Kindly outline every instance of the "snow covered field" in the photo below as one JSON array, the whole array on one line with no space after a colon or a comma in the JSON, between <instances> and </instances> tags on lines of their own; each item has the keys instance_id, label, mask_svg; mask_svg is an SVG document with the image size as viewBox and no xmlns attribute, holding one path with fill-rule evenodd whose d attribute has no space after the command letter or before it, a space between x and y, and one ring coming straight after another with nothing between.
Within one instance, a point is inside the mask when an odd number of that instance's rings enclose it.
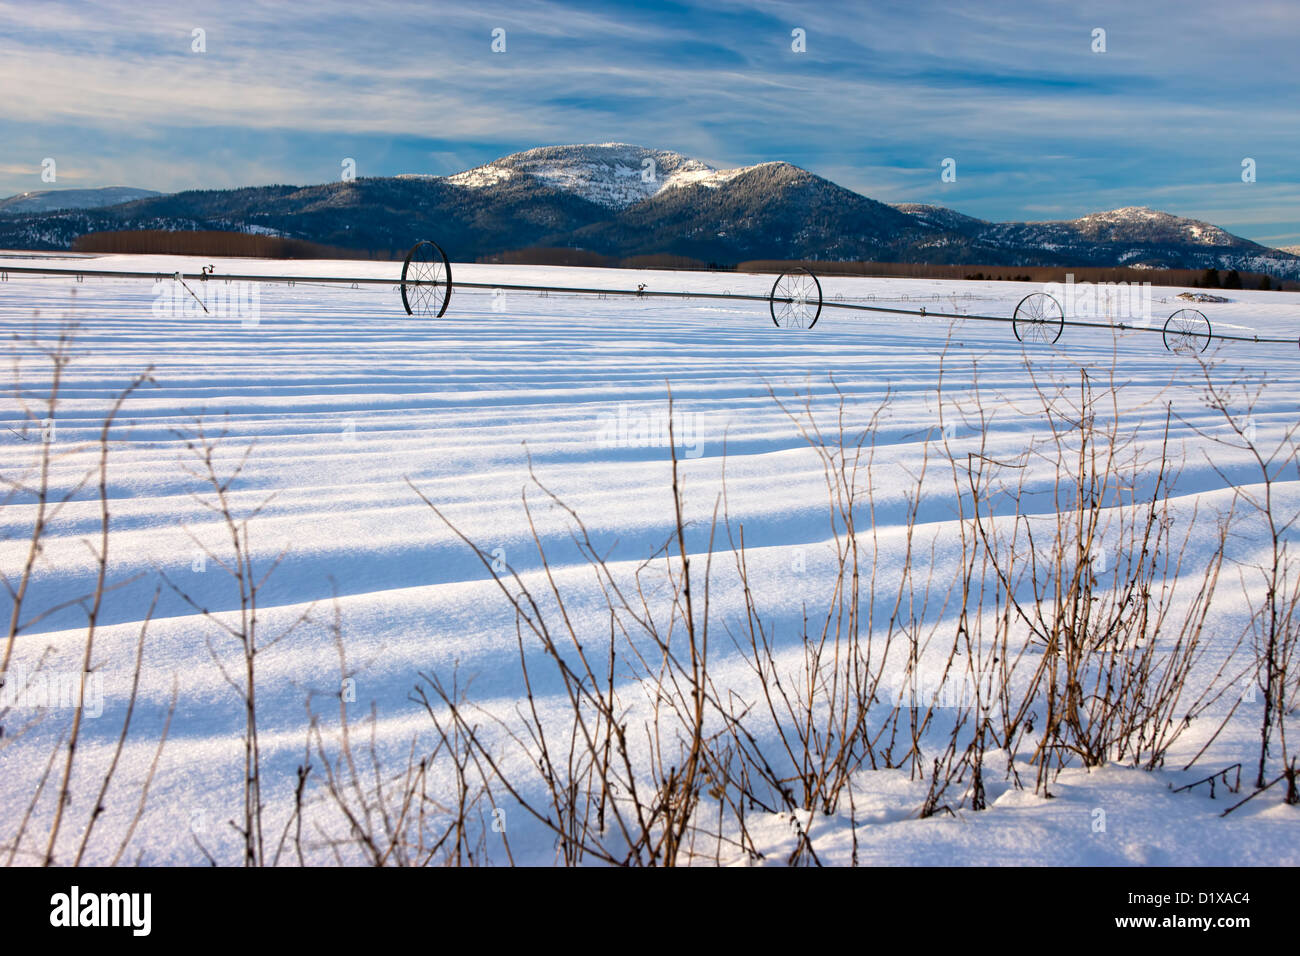
<instances>
[{"instance_id":1,"label":"snow covered field","mask_svg":"<svg viewBox=\"0 0 1300 956\"><path fill-rule=\"evenodd\" d=\"M157 592L130 732L85 860L109 863L129 835L123 863L239 863L243 806L244 709L222 670L240 681L238 646L211 619L239 611L239 588L219 564L232 546L184 444L197 420L222 437L214 460L222 476L248 456L228 495L236 516L266 505L247 525L252 568L258 578L283 554L258 595L258 626L266 637L304 621L257 657L257 711L269 859L290 820L311 710L321 718L328 753L343 679L365 782L402 774L413 746L431 749L433 722L412 691L431 673L467 689L485 728L525 707L514 613L483 562L416 496L412 483L496 564L544 592L547 583L520 496L525 487L552 576L565 591L572 625L590 648L609 645L610 609L574 542L575 522L530 484L529 471L577 513L616 574L629 575L674 535L667 396L671 384L691 571L701 575L725 465L728 519L743 528L751 590L781 662L798 669L803 615L823 617L838 577L823 464L767 389L793 409L808 396L821 422L836 415L836 385L846 397L846 430L861 431L888 395L874 429L872 529L886 567L906 551L910 484L928 453L934 473L916 510L916 560L941 578L950 573L959 532L951 471L936 459L942 447L1010 462L1047 435L1034 380L1078 386L1082 367L1103 384L1113 372L1123 418L1141 454L1157 454L1170 407L1179 532L1230 507L1233 486L1259 480L1246 454L1211 443L1225 419L1205 405L1199 364L1166 351L1159 335L1067 328L1057 347L1019 345L1007 325L826 311L813 331L774 328L764 303L457 291L443 320L410 319L389 286L261 285L256 319L170 313L171 282L13 277L0 285L0 319L27 402L38 403L51 378L30 337L50 342L65 319L79 325L52 427L52 487L68 491L89 472L92 481L55 515L22 606L23 621L95 589L97 431L117 392L148 366L154 379L127 398L110 438L111 546L93 672L56 860L70 863L121 732L141 625ZM852 777L853 808L802 820L821 863L1026 864L1125 863L1300 864L1300 808L1283 805L1280 785L1221 819L1253 782L1262 704L1249 692L1224 730L1201 752L1239 692L1228 695L1185 731L1155 772L1113 763L1099 769L1066 768L1042 794L1022 753L1018 788L991 755L984 780L988 810L972 811L958 781L939 800L954 811L919 819L929 782L908 769L862 769ZM38 860L51 825L71 709L11 706L0 745L0 859L24 829L14 862ZM1030 283L822 278L826 298L1009 317ZM1292 346L1212 345L1216 380L1264 387L1250 423L1262 446L1294 424L1300 401L1300 351ZM771 276L454 265L460 281L767 293ZM1212 605L1197 674L1215 674L1249 618L1239 565L1256 563L1265 542L1243 508ZM714 681L750 694L753 676L726 630L747 617L727 536L719 530L711 575L709 667ZM74 604L42 617L16 639L8 672L78 672L85 643L86 607ZM555 839L503 794L485 808L484 849L490 862L554 863ZM1300 297L1248 290L1202 308L1218 330L1284 336L1300 335ZM4 396L0 470L30 482L42 447L13 394ZM0 512L0 568L12 583L21 576L36 510L29 495L17 494ZM396 276L393 263L219 261L221 272ZM753 811L748 826L766 861L782 861L798 841L789 814ZM333 860L320 832L335 833L318 765L306 798L312 861ZM199 260L104 256L88 268L198 271ZM1173 789L1242 761L1242 794ZM565 689L549 675L531 688L546 719L564 719ZM1192 580L1215 542L1204 530L1194 535L1180 580ZM1050 488L1030 461L1028 509L1051 516ZM1282 508L1300 505L1294 465L1272 492ZM973 380L990 419L957 416L943 401L973 402ZM446 797L454 779L448 764L432 763L427 790ZM1156 323L1184 304L1159 287L1152 296ZM916 612L924 622L953 622L961 601ZM745 854L709 845L699 855L739 863ZM541 793L537 775L516 755L512 771ZM671 591L650 589L650 603L667 619ZM156 749L174 688L177 696L165 747ZM540 676L546 662L525 636L526 654ZM926 739L926 766L947 738ZM132 827L157 752L148 799ZM1233 675L1251 663L1244 645Z\"/></svg>"}]
</instances>

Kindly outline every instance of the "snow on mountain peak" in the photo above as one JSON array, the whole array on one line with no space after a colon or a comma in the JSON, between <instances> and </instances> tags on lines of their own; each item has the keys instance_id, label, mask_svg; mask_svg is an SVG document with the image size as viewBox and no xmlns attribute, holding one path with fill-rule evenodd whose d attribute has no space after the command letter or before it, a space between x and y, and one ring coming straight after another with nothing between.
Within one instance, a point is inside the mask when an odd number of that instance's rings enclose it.
<instances>
[{"instance_id":1,"label":"snow on mountain peak","mask_svg":"<svg viewBox=\"0 0 1300 956\"><path fill-rule=\"evenodd\" d=\"M1202 245L1219 246L1231 245L1237 240L1223 229L1208 222L1179 216L1142 206L1130 206L1108 211L1093 213L1074 221L1084 234L1091 235L1106 234L1112 237L1159 242L1184 242Z\"/></svg>"},{"instance_id":2,"label":"snow on mountain peak","mask_svg":"<svg viewBox=\"0 0 1300 956\"><path fill-rule=\"evenodd\" d=\"M1130 206L1117 208L1113 210L1095 213L1083 218L1099 217L1117 219L1139 219L1172 218L1169 214L1144 206Z\"/></svg>"},{"instance_id":3,"label":"snow on mountain peak","mask_svg":"<svg viewBox=\"0 0 1300 956\"><path fill-rule=\"evenodd\" d=\"M613 208L625 208L654 196L666 189L694 185L715 187L751 167L728 170L720 170L706 163L674 152L618 143L541 147L510 155L480 167L446 177L449 183L474 188L488 187L522 176L527 176L554 188L576 194L595 203Z\"/></svg>"}]
</instances>

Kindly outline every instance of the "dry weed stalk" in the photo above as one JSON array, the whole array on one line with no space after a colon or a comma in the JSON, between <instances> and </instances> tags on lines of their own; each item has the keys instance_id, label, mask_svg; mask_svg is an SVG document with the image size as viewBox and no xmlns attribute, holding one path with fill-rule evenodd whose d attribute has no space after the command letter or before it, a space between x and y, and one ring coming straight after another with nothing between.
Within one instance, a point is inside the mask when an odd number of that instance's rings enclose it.
<instances>
[{"instance_id":1,"label":"dry weed stalk","mask_svg":"<svg viewBox=\"0 0 1300 956\"><path fill-rule=\"evenodd\" d=\"M1267 770L1275 731L1280 752L1282 772L1288 782L1287 803L1300 802L1295 756L1288 748L1285 719L1300 706L1300 560L1290 546L1289 537L1300 521L1300 509L1286 506L1279 485L1300 478L1300 424L1288 421L1274 431L1274 441L1261 439L1256 414L1265 383L1250 386L1235 380L1220 381L1211 363L1200 358L1204 404L1219 417L1226 432L1187 422L1197 433L1220 446L1245 454L1254 482L1233 481L1222 466L1207 454L1207 463L1234 493L1234 502L1241 502L1262 526L1265 555L1261 563L1238 561L1241 585L1251 608L1244 637L1249 637L1255 657L1255 677L1263 697L1256 789L1268 787ZM1252 598L1248 572L1265 593L1258 604Z\"/></svg>"},{"instance_id":2,"label":"dry weed stalk","mask_svg":"<svg viewBox=\"0 0 1300 956\"><path fill-rule=\"evenodd\" d=\"M162 570L158 572L165 585L201 617L213 624L217 632L233 639L239 652L238 670L233 674L210 636L205 640L209 654L221 675L242 702L244 717L244 760L242 820L230 822L242 837L244 866L261 866L266 864L266 844L263 831L264 801L262 797L261 757L257 716L257 658L296 631L309 618L314 606L310 606L275 634L264 636L260 627L258 596L287 553L288 545L259 573L254 568L254 552L250 542L250 522L264 511L275 496L274 492L241 514L237 514L233 486L246 467L253 445L246 446L223 475L219 455L224 448L225 430L210 434L201 419L189 430L177 433L194 462L183 464L186 471L205 492L190 491L191 497L218 518L229 540L229 553L223 556L199 539L187 526L185 531L207 559L218 566L233 580L238 606L233 625L220 614L212 612Z\"/></svg>"},{"instance_id":3,"label":"dry weed stalk","mask_svg":"<svg viewBox=\"0 0 1300 956\"><path fill-rule=\"evenodd\" d=\"M28 806L8 844L7 863L13 863L23 846L36 806L51 779L59 752L64 753L54 792L52 818L39 859L44 866L55 864L65 814L73 802L72 782L86 707L86 684L98 667L93 653L105 595L138 580L138 574L116 582L109 582L109 554L111 522L108 470L112 428L127 401L140 388L153 382L151 369L146 369L113 397L93 443L58 444L56 434L63 379L71 360L76 327L67 323L60 328L53 344L45 344L37 334L26 345L50 366L49 389L38 408L30 402L23 380L23 339L15 337L11 394L21 414L20 429L9 429L22 440L37 442L36 478L0 476L7 489L4 504L29 501L34 507L24 562L16 584L2 572L0 579L11 601L10 620L0 664L0 689L11 676L10 669L17 640L41 621L69 608L80 607L87 620L82 645L70 726L62 731ZM95 582L85 593L64 597L24 618L32 583L53 525L60 514L93 481L98 512L98 540L85 542L94 562ZM97 822L104 811L137 704L145 641L152 614L152 605L141 626L123 722L110 762L100 779L90 814L78 840L73 864L82 863ZM76 458L92 448L96 463L60 492L52 469L62 461ZM40 721L35 720L13 735L0 723L0 737L8 747ZM143 810L143 803L136 810L115 858L122 856ZM40 675L48 655L48 648L25 686L17 689L15 699L26 692ZM7 708L0 710L0 722L8 718Z\"/></svg>"}]
</instances>

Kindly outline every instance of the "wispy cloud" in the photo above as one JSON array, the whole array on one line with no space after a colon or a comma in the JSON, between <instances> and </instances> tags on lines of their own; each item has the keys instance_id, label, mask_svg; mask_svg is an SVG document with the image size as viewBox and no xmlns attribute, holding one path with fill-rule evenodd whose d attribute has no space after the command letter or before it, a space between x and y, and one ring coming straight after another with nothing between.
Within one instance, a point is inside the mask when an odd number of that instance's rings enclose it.
<instances>
[{"instance_id":1,"label":"wispy cloud","mask_svg":"<svg viewBox=\"0 0 1300 956\"><path fill-rule=\"evenodd\" d=\"M344 157L356 158L361 175L454 171L514 150L547 143L619 140L673 148L728 166L784 158L879 199L941 202L986 219L1024 219L1059 210L1069 216L1117 204L1161 205L1183 215L1211 214L1234 232L1300 241L1300 212L1291 200L1300 178L1299 78L1294 67L1300 15L1287 3L1093 3L1087 7L1016 0L990 8L965 3L907 2L792 4L769 0L606 4L536 0L481 5L324 0L305 8L263 3L134 2L128 5L0 0L0 89L22 94L0 97L0 193L40 188L40 159L58 157L61 181L78 170L77 185L127 183L165 189L267 182L316 182L335 177ZM1249 156L1258 162L1258 183L1240 182L1240 161ZM940 183L940 162L957 160L957 182ZM790 49L795 28L805 31L806 53ZM505 30L505 53L491 50L496 29ZM1105 31L1106 53L1092 52L1097 28ZM193 52L194 30L201 30L207 52Z\"/></svg>"}]
</instances>

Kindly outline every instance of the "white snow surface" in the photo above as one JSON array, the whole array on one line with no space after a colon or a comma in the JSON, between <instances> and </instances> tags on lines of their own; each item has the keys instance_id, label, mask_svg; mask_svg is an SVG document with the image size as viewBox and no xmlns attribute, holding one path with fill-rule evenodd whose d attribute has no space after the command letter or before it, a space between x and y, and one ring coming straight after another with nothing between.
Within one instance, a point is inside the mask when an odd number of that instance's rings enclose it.
<instances>
[{"instance_id":1,"label":"white snow surface","mask_svg":"<svg viewBox=\"0 0 1300 956\"><path fill-rule=\"evenodd\" d=\"M831 374L861 425L888 388L893 398L880 429L877 531L887 552L902 550L902 479L937 426L935 389L942 354L950 389L969 389L972 366L987 400L1001 406L989 452L1012 457L1039 433L1026 366L1077 382L1080 365L1117 366L1127 413L1144 417L1155 443L1166 402L1205 428L1217 427L1186 368L1153 334L1067 328L1059 347L1020 347L1005 324L826 311L813 331L774 328L763 302L456 291L443 320L406 317L393 286L263 285L258 320L156 312L161 290L149 281L10 277L0 285L0 322L6 335L50 337L65 319L79 326L56 420L54 487L68 490L94 465L97 424L128 377L150 365L154 381L127 400L112 438L109 490L113 527L109 583L93 656L104 685L103 716L85 721L58 861L68 863L121 728L136 640L162 573L214 616L238 610L231 579L210 561L198 570L199 545L228 553L226 529L200 502L178 431L201 419L226 433L218 465L227 469L252 446L231 496L239 511L267 502L248 532L255 568L266 570L283 551L259 604L267 635L315 607L311 621L259 657L259 719L271 844L287 822L307 728L306 706L336 717L341 666L327 627L337 607L361 720L375 707L377 748L392 773L404 767L413 736L430 743L429 716L409 696L424 672L457 677L484 711L509 719L523 696L512 613L485 568L413 493L408 478L479 545L539 587L542 572L520 499L530 470L577 512L616 565L632 569L673 532L668 450L647 444L665 418L668 385L676 402L689 548L701 561L725 463L731 521L743 522L756 595L782 653L797 655L802 609L824 603L832 572L825 481L819 462L769 395L811 394L818 409L832 411ZM1065 770L1046 799L989 770L987 810L917 819L925 785L899 770L862 771L854 778L858 862L869 864L1300 864L1300 812L1271 791L1224 818L1219 814L1239 796L1173 788L1257 757L1260 704L1248 701L1189 771L1213 728L1195 724L1156 772L1121 766ZM177 710L124 862L183 864L239 862L240 840L228 824L242 807L242 709L216 662L234 661L214 624L163 586L145 641L145 664L131 733L86 859L106 863L129 831L174 686ZM459 281L767 294L772 276L453 264ZM825 296L905 308L1009 316L1029 284L823 277ZM98 504L86 488L56 515L23 618L92 587ZM0 750L1 838L10 840L70 719L53 710L10 716ZM1224 374L1267 383L1257 418L1261 434L1287 427L1300 404L1300 355L1295 347L1216 345ZM533 515L577 627L593 641L608 640L608 611L572 544L573 523L532 490ZM1292 293L1246 291L1202 308L1220 330L1295 337L1300 331L1300 300ZM79 668L86 615L74 605L39 621L16 642L14 667ZM1250 475L1243 460L1219 450L1212 465L1190 427L1176 423L1175 444L1185 455L1177 492L1208 510L1228 502L1224 475ZM745 608L732 576L717 570L709 615L718 622L712 662L718 680L743 687L747 674L721 627ZM396 277L396 263L219 261L219 272ZM34 510L20 496L0 509L0 567L11 581L23 563ZM822 863L849 863L855 835L846 813L807 821ZM0 462L4 475L29 474L36 444L17 435L23 412L7 394ZM1232 584L1219 601L1210 666L1240 634L1247 603ZM510 822L515 862L554 863L554 839L516 815ZM748 823L773 862L794 845L790 819L755 812ZM195 272L209 260L103 255L93 268ZM50 385L38 356L22 341L15 347L29 403ZM939 540L954 533L953 513L939 493L923 507L922 532ZM52 783L34 803L31 830L44 836L53 813ZM562 689L552 681L533 687L541 711L562 713ZM1175 288L1154 290L1158 321L1178 307ZM1300 490L1289 480L1275 494L1295 506Z\"/></svg>"}]
</instances>

